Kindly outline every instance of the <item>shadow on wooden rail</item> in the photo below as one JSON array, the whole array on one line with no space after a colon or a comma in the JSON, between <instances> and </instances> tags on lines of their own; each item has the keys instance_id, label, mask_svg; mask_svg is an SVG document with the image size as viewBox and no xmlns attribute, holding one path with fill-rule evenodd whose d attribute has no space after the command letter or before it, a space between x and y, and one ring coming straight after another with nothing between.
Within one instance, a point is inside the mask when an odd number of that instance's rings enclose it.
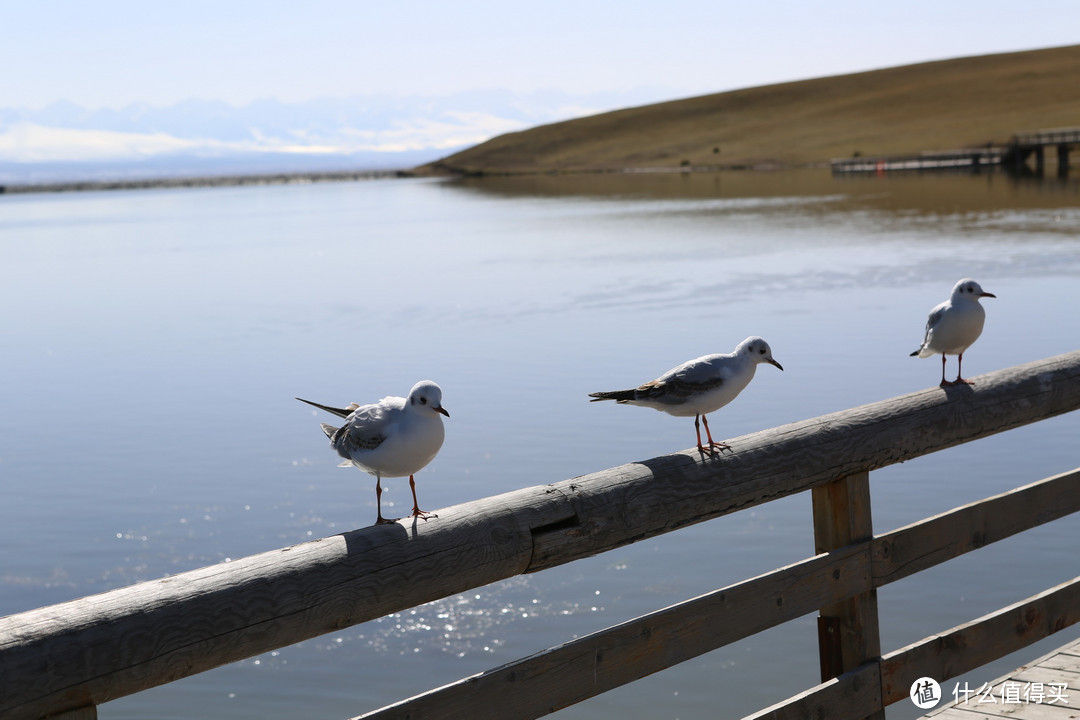
<instances>
[{"instance_id":1,"label":"shadow on wooden rail","mask_svg":"<svg viewBox=\"0 0 1080 720\"><path fill-rule=\"evenodd\" d=\"M878 648L876 587L1080 508L1077 472L1051 478L884 535L871 536L868 473L873 470L1080 408L1080 355L1079 351L976 377L975 387L934 388L732 439L736 453L707 458L691 450L439 510L439 521L370 527L0 619L0 717L39 718L72 711L93 718L96 704L522 573L535 572L802 491L814 493L816 557L614 627L373 713L380 717L454 717L497 702L503 717L537 717L819 608L823 685L763 713L762 717L804 717L810 708L828 708L830 717L868 717L906 694L912 679L925 674L946 680L1078 620L1080 578L969 624L882 657Z\"/></svg>"}]
</instances>

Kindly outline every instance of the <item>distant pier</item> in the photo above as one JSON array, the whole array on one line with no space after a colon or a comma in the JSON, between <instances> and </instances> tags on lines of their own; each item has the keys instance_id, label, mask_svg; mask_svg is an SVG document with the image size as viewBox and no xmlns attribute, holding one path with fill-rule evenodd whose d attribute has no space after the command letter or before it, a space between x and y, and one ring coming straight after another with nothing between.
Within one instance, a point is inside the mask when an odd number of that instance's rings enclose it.
<instances>
[{"instance_id":1,"label":"distant pier","mask_svg":"<svg viewBox=\"0 0 1080 720\"><path fill-rule=\"evenodd\" d=\"M951 170L976 171L996 166L1017 174L1043 176L1045 172L1045 157L1047 147L1057 147L1057 176L1068 177L1071 145L1080 145L1080 127L1041 130L1016 134L1008 144L1003 146L986 145L982 147L932 151L909 156L857 157L832 160L831 165L833 173L882 173L902 171L934 171Z\"/></svg>"},{"instance_id":2,"label":"distant pier","mask_svg":"<svg viewBox=\"0 0 1080 720\"><path fill-rule=\"evenodd\" d=\"M1048 146L1057 146L1057 176L1064 177L1068 175L1070 146L1080 144L1080 127L1043 130L1030 133L1017 134L1002 157L1002 162L1011 165L1015 169L1030 167L1029 160L1034 159L1034 173L1041 176L1045 171L1045 151Z\"/></svg>"}]
</instances>

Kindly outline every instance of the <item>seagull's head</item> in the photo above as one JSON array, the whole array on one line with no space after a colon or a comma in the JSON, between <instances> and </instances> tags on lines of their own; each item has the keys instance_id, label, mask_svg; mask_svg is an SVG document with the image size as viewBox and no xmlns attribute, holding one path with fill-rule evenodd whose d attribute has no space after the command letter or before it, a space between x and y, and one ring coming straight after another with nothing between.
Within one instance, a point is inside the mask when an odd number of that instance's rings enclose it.
<instances>
[{"instance_id":1,"label":"seagull's head","mask_svg":"<svg viewBox=\"0 0 1080 720\"><path fill-rule=\"evenodd\" d=\"M421 412L437 413L449 417L449 412L442 407L442 392L440 386L432 381L427 380L416 383L411 390L407 401L410 407Z\"/></svg>"},{"instance_id":2,"label":"seagull's head","mask_svg":"<svg viewBox=\"0 0 1080 720\"><path fill-rule=\"evenodd\" d=\"M736 349L736 354L746 354L757 364L764 363L768 363L783 371L783 366L773 358L771 349L768 343L761 337L752 336L743 341Z\"/></svg>"},{"instance_id":3,"label":"seagull's head","mask_svg":"<svg viewBox=\"0 0 1080 720\"><path fill-rule=\"evenodd\" d=\"M996 298L996 295L984 291L978 282L969 278L965 278L957 283L953 288L952 295L952 299L964 299L976 301L984 297Z\"/></svg>"}]
</instances>

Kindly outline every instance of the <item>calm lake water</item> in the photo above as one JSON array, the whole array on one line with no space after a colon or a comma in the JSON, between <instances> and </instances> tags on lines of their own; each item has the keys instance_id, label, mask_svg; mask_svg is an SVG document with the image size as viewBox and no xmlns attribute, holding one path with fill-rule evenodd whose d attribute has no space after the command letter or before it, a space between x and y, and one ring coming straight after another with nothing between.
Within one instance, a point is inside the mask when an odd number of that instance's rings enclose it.
<instances>
[{"instance_id":1,"label":"calm lake water","mask_svg":"<svg viewBox=\"0 0 1080 720\"><path fill-rule=\"evenodd\" d=\"M921 341L926 314L961 277L974 276L990 293L985 334L966 356L965 374L971 376L1077 349L1080 339L1080 183L1017 181L1000 175L832 178L824 171L703 175L648 175L459 181L397 180L310 185L0 197L0 305L3 382L0 423L0 614L17 612L369 525L375 514L373 481L359 471L340 469L318 426L320 418L294 395L334 405L404 394L419 378L439 381L451 416L442 454L416 477L422 507L438 508L689 448L693 422L641 408L587 403L587 392L632 386L698 354L729 351L748 334L765 336L785 372L764 365L743 395L710 419L719 440L936 385L940 362L907 357ZM346 718L808 556L813 552L808 494L728 516L561 568L509 580L106 704L103 718ZM817 683L815 619L809 616L558 713L561 718L738 718ZM883 647L889 651L1075 577L1080 519L1069 517L880 590ZM1079 466L1080 412L873 473L874 525L879 532ZM1068 631L965 677L980 684L1078 635ZM384 500L401 512L411 504L406 482L390 479ZM906 701L888 711L894 719L918 714Z\"/></svg>"}]
</instances>

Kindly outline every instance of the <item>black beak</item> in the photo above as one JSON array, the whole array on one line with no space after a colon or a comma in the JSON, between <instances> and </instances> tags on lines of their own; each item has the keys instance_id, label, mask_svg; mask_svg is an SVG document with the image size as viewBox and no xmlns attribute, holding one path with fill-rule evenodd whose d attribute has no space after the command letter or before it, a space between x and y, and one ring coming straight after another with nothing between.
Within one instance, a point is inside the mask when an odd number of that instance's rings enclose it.
<instances>
[{"instance_id":1,"label":"black beak","mask_svg":"<svg viewBox=\"0 0 1080 720\"><path fill-rule=\"evenodd\" d=\"M780 370L783 371L783 369L782 365L778 362L772 359L769 359L766 361L773 365Z\"/></svg>"},{"instance_id":2,"label":"black beak","mask_svg":"<svg viewBox=\"0 0 1080 720\"><path fill-rule=\"evenodd\" d=\"M449 412L440 405L441 406L436 406L432 408L437 412L442 414L447 417L451 417L450 416Z\"/></svg>"}]
</instances>

